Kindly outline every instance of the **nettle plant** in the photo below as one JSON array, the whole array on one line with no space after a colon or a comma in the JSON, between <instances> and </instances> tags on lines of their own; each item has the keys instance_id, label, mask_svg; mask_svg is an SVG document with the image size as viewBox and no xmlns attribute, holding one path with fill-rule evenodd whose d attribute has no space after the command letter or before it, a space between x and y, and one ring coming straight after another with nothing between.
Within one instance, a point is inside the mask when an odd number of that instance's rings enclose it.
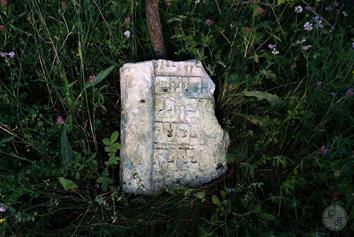
<instances>
[{"instance_id":1,"label":"nettle plant","mask_svg":"<svg viewBox=\"0 0 354 237\"><path fill-rule=\"evenodd\" d=\"M117 142L119 134L118 131L114 131L111 135L110 138L105 138L101 141L104 143L105 147L105 151L107 152L109 159L109 160L105 162L106 166L107 167L111 166L118 165L119 156L118 158L116 155L118 151L121 147L121 144Z\"/></svg>"},{"instance_id":2,"label":"nettle plant","mask_svg":"<svg viewBox=\"0 0 354 237\"><path fill-rule=\"evenodd\" d=\"M109 168L113 168L118 165L118 162L119 158L117 155L117 153L121 147L121 143L117 142L119 135L119 131L115 131L111 134L110 138L104 138L102 141L105 146L104 150L105 150L108 156L108 161L105 162L105 167L101 175L97 180L97 181L101 186L102 191L106 191L109 186L110 185L114 183L113 179L109 178Z\"/></svg>"}]
</instances>

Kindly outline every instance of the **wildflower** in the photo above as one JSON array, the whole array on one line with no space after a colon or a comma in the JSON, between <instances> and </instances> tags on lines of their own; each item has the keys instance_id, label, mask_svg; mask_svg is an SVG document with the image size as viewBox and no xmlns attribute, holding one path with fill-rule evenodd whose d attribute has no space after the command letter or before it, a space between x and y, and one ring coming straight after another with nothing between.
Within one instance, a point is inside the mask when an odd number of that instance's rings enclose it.
<instances>
[{"instance_id":1,"label":"wildflower","mask_svg":"<svg viewBox=\"0 0 354 237\"><path fill-rule=\"evenodd\" d=\"M279 54L279 52L276 47L276 44L268 44L268 46L267 44L268 48L272 50L272 54L275 55Z\"/></svg>"},{"instance_id":2,"label":"wildflower","mask_svg":"<svg viewBox=\"0 0 354 237\"><path fill-rule=\"evenodd\" d=\"M252 28L248 27L245 27L244 30L246 33L251 33L252 32ZM354 44L354 43L353 42L353 44Z\"/></svg>"},{"instance_id":3,"label":"wildflower","mask_svg":"<svg viewBox=\"0 0 354 237\"><path fill-rule=\"evenodd\" d=\"M297 39L296 44L302 44L306 42L306 39L304 38L300 39L302 40L298 40Z\"/></svg>"},{"instance_id":4,"label":"wildflower","mask_svg":"<svg viewBox=\"0 0 354 237\"><path fill-rule=\"evenodd\" d=\"M60 114L56 119L57 124L61 125L64 124L65 120L64 119Z\"/></svg>"},{"instance_id":5,"label":"wildflower","mask_svg":"<svg viewBox=\"0 0 354 237\"><path fill-rule=\"evenodd\" d=\"M273 49L272 52L273 55L275 55L279 54L279 51L275 49Z\"/></svg>"},{"instance_id":6,"label":"wildflower","mask_svg":"<svg viewBox=\"0 0 354 237\"><path fill-rule=\"evenodd\" d=\"M7 57L12 58L16 57L15 56L15 53L12 51L8 53L6 52L0 52L0 57L7 58Z\"/></svg>"},{"instance_id":7,"label":"wildflower","mask_svg":"<svg viewBox=\"0 0 354 237\"><path fill-rule=\"evenodd\" d=\"M8 53L8 55L10 58L14 58L15 57L15 53L12 51Z\"/></svg>"},{"instance_id":8,"label":"wildflower","mask_svg":"<svg viewBox=\"0 0 354 237\"><path fill-rule=\"evenodd\" d=\"M334 172L334 176L337 177L339 177L341 175L341 171L339 170L335 170Z\"/></svg>"},{"instance_id":9,"label":"wildflower","mask_svg":"<svg viewBox=\"0 0 354 237\"><path fill-rule=\"evenodd\" d=\"M92 74L91 76L90 74L89 81L91 82L95 82L97 78L96 79L96 75Z\"/></svg>"},{"instance_id":10,"label":"wildflower","mask_svg":"<svg viewBox=\"0 0 354 237\"><path fill-rule=\"evenodd\" d=\"M0 224L3 224L5 222L5 218L0 218Z\"/></svg>"},{"instance_id":11,"label":"wildflower","mask_svg":"<svg viewBox=\"0 0 354 237\"><path fill-rule=\"evenodd\" d=\"M210 26L214 24L214 21L211 19L207 19L205 22L206 25Z\"/></svg>"},{"instance_id":12,"label":"wildflower","mask_svg":"<svg viewBox=\"0 0 354 237\"><path fill-rule=\"evenodd\" d=\"M132 33L128 30L124 32L124 36L127 38L130 38L131 34Z\"/></svg>"},{"instance_id":13,"label":"wildflower","mask_svg":"<svg viewBox=\"0 0 354 237\"><path fill-rule=\"evenodd\" d=\"M328 148L327 150L326 145L325 147L324 145L320 147L319 152L320 154L324 156L328 153Z\"/></svg>"},{"instance_id":14,"label":"wildflower","mask_svg":"<svg viewBox=\"0 0 354 237\"><path fill-rule=\"evenodd\" d=\"M312 45L306 45L302 46L302 49L305 51L310 50L308 49L312 48Z\"/></svg>"},{"instance_id":15,"label":"wildflower","mask_svg":"<svg viewBox=\"0 0 354 237\"><path fill-rule=\"evenodd\" d=\"M319 89L322 87L323 83L322 81L317 81L316 84L316 88Z\"/></svg>"},{"instance_id":16,"label":"wildflower","mask_svg":"<svg viewBox=\"0 0 354 237\"><path fill-rule=\"evenodd\" d=\"M354 95L354 89L353 88L349 88L348 90L347 88L346 95L348 97L353 97Z\"/></svg>"},{"instance_id":17,"label":"wildflower","mask_svg":"<svg viewBox=\"0 0 354 237\"><path fill-rule=\"evenodd\" d=\"M304 25L304 30L307 31L312 31L313 29L313 24L309 22L306 22Z\"/></svg>"},{"instance_id":18,"label":"wildflower","mask_svg":"<svg viewBox=\"0 0 354 237\"><path fill-rule=\"evenodd\" d=\"M256 12L258 15L262 15L265 11L262 7L258 7L256 10Z\"/></svg>"},{"instance_id":19,"label":"wildflower","mask_svg":"<svg viewBox=\"0 0 354 237\"><path fill-rule=\"evenodd\" d=\"M268 48L272 50L276 48L276 44L268 44Z\"/></svg>"},{"instance_id":20,"label":"wildflower","mask_svg":"<svg viewBox=\"0 0 354 237\"><path fill-rule=\"evenodd\" d=\"M6 8L8 4L8 1L6 0L0 0L0 6L4 8Z\"/></svg>"},{"instance_id":21,"label":"wildflower","mask_svg":"<svg viewBox=\"0 0 354 237\"><path fill-rule=\"evenodd\" d=\"M303 9L301 5L299 5L295 7L294 10L295 13L302 13Z\"/></svg>"},{"instance_id":22,"label":"wildflower","mask_svg":"<svg viewBox=\"0 0 354 237\"><path fill-rule=\"evenodd\" d=\"M4 204L0 204L0 213L3 213L7 211L7 209L5 205Z\"/></svg>"},{"instance_id":23,"label":"wildflower","mask_svg":"<svg viewBox=\"0 0 354 237\"><path fill-rule=\"evenodd\" d=\"M315 16L314 18L313 16L314 23L315 21L315 26L313 26L317 29L320 28L323 28L323 19L319 16Z\"/></svg>"},{"instance_id":24,"label":"wildflower","mask_svg":"<svg viewBox=\"0 0 354 237\"><path fill-rule=\"evenodd\" d=\"M131 16L128 16L124 18L124 23L125 25L129 25L131 21Z\"/></svg>"}]
</instances>

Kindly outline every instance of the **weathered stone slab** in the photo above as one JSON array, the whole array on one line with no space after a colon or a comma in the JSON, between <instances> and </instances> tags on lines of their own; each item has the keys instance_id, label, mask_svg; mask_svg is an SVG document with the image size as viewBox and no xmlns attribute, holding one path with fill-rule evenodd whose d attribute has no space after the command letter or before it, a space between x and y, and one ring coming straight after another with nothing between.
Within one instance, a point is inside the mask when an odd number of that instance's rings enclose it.
<instances>
[{"instance_id":1,"label":"weathered stone slab","mask_svg":"<svg viewBox=\"0 0 354 237\"><path fill-rule=\"evenodd\" d=\"M215 116L213 94L216 87L199 61L192 61L176 62L164 60L154 60L138 63L129 63L122 66L120 73L122 113L121 118L121 179L124 191L132 193L149 193L177 184L192 186L204 184L222 175L227 169L225 157L229 139L227 133L223 131Z\"/></svg>"}]
</instances>

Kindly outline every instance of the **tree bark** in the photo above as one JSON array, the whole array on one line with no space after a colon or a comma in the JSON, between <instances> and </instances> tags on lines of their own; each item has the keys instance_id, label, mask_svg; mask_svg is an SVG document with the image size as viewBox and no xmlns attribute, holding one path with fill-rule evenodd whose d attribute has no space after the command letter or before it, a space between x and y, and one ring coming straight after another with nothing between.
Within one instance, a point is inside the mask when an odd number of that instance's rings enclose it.
<instances>
[{"instance_id":1,"label":"tree bark","mask_svg":"<svg viewBox=\"0 0 354 237\"><path fill-rule=\"evenodd\" d=\"M146 0L146 19L149 33L152 45L155 55L155 57L160 58L166 58L167 56L167 52L164 43L160 18L159 11L159 0Z\"/></svg>"}]
</instances>

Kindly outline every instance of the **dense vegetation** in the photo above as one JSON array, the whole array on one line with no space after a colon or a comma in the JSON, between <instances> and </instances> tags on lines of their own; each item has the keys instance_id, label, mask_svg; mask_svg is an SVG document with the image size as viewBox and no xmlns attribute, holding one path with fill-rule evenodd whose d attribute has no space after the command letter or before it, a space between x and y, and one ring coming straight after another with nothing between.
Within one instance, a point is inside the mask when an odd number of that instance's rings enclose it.
<instances>
[{"instance_id":1,"label":"dense vegetation","mask_svg":"<svg viewBox=\"0 0 354 237\"><path fill-rule=\"evenodd\" d=\"M349 236L354 233L354 183L354 8L351 1L259 1L209 0L161 1L161 18L170 60L184 60L193 58L200 59L217 86L216 98L216 112L221 124L229 133L232 140L228 156L229 168L225 176L204 187L171 189L153 196L136 196L123 194L119 182L119 126L120 118L119 67L125 63L152 59L153 55L145 21L143 1L111 0L30 0L14 1L0 0L0 236L224 236ZM335 202L346 209L350 220L343 230L333 233L322 224L322 211Z\"/></svg>"}]
</instances>

